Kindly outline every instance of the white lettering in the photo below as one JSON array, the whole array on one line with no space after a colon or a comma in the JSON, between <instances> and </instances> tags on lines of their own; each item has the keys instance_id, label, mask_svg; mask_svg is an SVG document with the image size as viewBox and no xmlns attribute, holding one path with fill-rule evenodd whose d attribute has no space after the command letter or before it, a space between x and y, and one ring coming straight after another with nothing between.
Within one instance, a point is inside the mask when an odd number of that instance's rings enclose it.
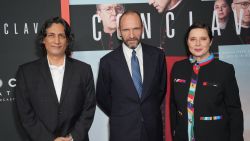
<instances>
[{"instance_id":1,"label":"white lettering","mask_svg":"<svg viewBox=\"0 0 250 141\"><path fill-rule=\"evenodd\" d=\"M240 17L237 17L237 15L236 10L233 10L234 16L235 26L237 36L238 35L240 35L241 31L242 20L243 16L243 9L240 9Z\"/></svg>"},{"instance_id":2,"label":"white lettering","mask_svg":"<svg viewBox=\"0 0 250 141\"><path fill-rule=\"evenodd\" d=\"M146 32L143 32L142 37L143 40L145 36L144 33L146 33L148 39L151 39L151 19L150 21L151 17L150 19L150 13L147 13L147 22L144 14L145 13L141 13L141 17L144 27L144 31Z\"/></svg>"},{"instance_id":3,"label":"white lettering","mask_svg":"<svg viewBox=\"0 0 250 141\"><path fill-rule=\"evenodd\" d=\"M8 85L11 87L15 87L16 86L15 81L16 83L16 79L15 78L11 78L10 80L9 78Z\"/></svg>"},{"instance_id":4,"label":"white lettering","mask_svg":"<svg viewBox=\"0 0 250 141\"><path fill-rule=\"evenodd\" d=\"M170 34L170 25L169 21L172 20L174 20L174 16L173 12L167 12L166 15L166 34L169 38L173 38L175 35L175 29L171 29L172 32Z\"/></svg>"},{"instance_id":5,"label":"white lettering","mask_svg":"<svg viewBox=\"0 0 250 141\"><path fill-rule=\"evenodd\" d=\"M6 91L8 96L9 96L11 91Z\"/></svg>"},{"instance_id":6,"label":"white lettering","mask_svg":"<svg viewBox=\"0 0 250 141\"><path fill-rule=\"evenodd\" d=\"M34 31L37 35L38 27L38 23L33 23Z\"/></svg>"},{"instance_id":7,"label":"white lettering","mask_svg":"<svg viewBox=\"0 0 250 141\"><path fill-rule=\"evenodd\" d=\"M8 28L8 24L6 22L4 25L4 33L6 36L9 32L7 28Z\"/></svg>"},{"instance_id":8,"label":"white lettering","mask_svg":"<svg viewBox=\"0 0 250 141\"><path fill-rule=\"evenodd\" d=\"M99 24L101 21L100 17L96 14L94 16L93 14L92 20L93 34L93 38L96 42L97 41L101 40L101 31L97 31L96 28L96 20Z\"/></svg>"},{"instance_id":9,"label":"white lettering","mask_svg":"<svg viewBox=\"0 0 250 141\"><path fill-rule=\"evenodd\" d=\"M14 30L15 34L19 34L17 31L16 23L14 23Z\"/></svg>"},{"instance_id":10,"label":"white lettering","mask_svg":"<svg viewBox=\"0 0 250 141\"><path fill-rule=\"evenodd\" d=\"M218 15L216 10L215 9L213 13L212 26L212 33L214 36L215 32L216 31L217 31L217 35L220 36L221 36L220 28L219 23Z\"/></svg>"},{"instance_id":11,"label":"white lettering","mask_svg":"<svg viewBox=\"0 0 250 141\"><path fill-rule=\"evenodd\" d=\"M193 16L192 11L189 11L189 25L190 27L193 23Z\"/></svg>"},{"instance_id":12,"label":"white lettering","mask_svg":"<svg viewBox=\"0 0 250 141\"><path fill-rule=\"evenodd\" d=\"M26 24L25 22L24 27L24 34L29 34L27 22Z\"/></svg>"}]
</instances>

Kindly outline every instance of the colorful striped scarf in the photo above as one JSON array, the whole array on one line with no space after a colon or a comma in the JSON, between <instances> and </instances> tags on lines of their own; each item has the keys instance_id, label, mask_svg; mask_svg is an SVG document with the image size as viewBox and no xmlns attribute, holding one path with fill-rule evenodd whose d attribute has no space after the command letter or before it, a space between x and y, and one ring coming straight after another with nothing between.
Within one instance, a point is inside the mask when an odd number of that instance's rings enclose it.
<instances>
[{"instance_id":1,"label":"colorful striped scarf","mask_svg":"<svg viewBox=\"0 0 250 141\"><path fill-rule=\"evenodd\" d=\"M211 62L214 58L214 56L212 53L208 58L200 62L198 62L193 58L195 57L191 56L190 55L189 60L193 65L193 70L192 72L190 86L188 95L187 100L187 104L188 122L188 141L195 141L194 130L194 101L196 88L198 80L198 76L200 68L205 65L206 65Z\"/></svg>"}]
</instances>

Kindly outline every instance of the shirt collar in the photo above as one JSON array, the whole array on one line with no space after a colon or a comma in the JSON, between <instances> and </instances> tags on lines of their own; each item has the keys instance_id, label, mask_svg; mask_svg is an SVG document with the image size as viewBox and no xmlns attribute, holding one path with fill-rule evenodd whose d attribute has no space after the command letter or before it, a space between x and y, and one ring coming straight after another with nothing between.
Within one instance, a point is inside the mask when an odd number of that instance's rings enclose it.
<instances>
[{"instance_id":1,"label":"shirt collar","mask_svg":"<svg viewBox=\"0 0 250 141\"><path fill-rule=\"evenodd\" d=\"M179 0L176 4L168 9L168 10L172 10L176 8L182 1L183 0Z\"/></svg>"},{"instance_id":2,"label":"shirt collar","mask_svg":"<svg viewBox=\"0 0 250 141\"><path fill-rule=\"evenodd\" d=\"M130 52L131 55L133 50L133 49L130 48L124 43L123 42L122 46L125 52ZM140 42L138 45L134 50L137 52L138 52L142 50L142 46Z\"/></svg>"},{"instance_id":3,"label":"shirt collar","mask_svg":"<svg viewBox=\"0 0 250 141\"><path fill-rule=\"evenodd\" d=\"M57 66L50 64L48 57L47 55L47 59L49 67L51 70L56 70L54 69L63 70L65 68L65 64L66 56L64 56L64 60L63 65L59 66Z\"/></svg>"},{"instance_id":4,"label":"shirt collar","mask_svg":"<svg viewBox=\"0 0 250 141\"><path fill-rule=\"evenodd\" d=\"M189 60L192 64L196 64L200 66L203 66L211 62L214 58L214 54L212 52L207 58L199 62L191 55L189 56Z\"/></svg>"}]
</instances>

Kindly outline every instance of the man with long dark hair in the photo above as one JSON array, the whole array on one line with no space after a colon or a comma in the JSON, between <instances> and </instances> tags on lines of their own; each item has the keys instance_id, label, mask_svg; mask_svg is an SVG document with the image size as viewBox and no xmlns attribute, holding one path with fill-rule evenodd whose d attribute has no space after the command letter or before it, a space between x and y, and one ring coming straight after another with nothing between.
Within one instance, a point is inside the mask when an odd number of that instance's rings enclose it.
<instances>
[{"instance_id":1,"label":"man with long dark hair","mask_svg":"<svg viewBox=\"0 0 250 141\"><path fill-rule=\"evenodd\" d=\"M67 22L61 18L57 17L46 20L38 36L38 42L42 48L44 56L37 60L20 66L17 73L16 99L18 112L23 126L32 141L72 141L70 140L79 141L89 141L88 132L93 120L95 109L95 94L93 77L91 67L87 64L76 60L69 57L71 53L70 48L73 40L73 36L71 32L71 29Z\"/></svg>"}]
</instances>

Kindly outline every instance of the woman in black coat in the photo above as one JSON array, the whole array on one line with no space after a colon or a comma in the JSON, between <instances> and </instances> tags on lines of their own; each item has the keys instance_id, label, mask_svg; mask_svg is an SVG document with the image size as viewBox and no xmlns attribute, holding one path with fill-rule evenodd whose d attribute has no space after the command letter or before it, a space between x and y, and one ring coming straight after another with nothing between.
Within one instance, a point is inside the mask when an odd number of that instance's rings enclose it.
<instances>
[{"instance_id":1,"label":"woman in black coat","mask_svg":"<svg viewBox=\"0 0 250 141\"><path fill-rule=\"evenodd\" d=\"M212 43L212 34L211 30L206 24L196 23L189 27L186 37L186 41L190 55L189 58L175 63L172 70L171 77L171 102L170 106L171 110L171 124L173 139L175 141L243 141L243 114L242 112L240 98L233 65L227 63L214 58L213 54L209 52L210 47Z\"/></svg>"}]
</instances>

